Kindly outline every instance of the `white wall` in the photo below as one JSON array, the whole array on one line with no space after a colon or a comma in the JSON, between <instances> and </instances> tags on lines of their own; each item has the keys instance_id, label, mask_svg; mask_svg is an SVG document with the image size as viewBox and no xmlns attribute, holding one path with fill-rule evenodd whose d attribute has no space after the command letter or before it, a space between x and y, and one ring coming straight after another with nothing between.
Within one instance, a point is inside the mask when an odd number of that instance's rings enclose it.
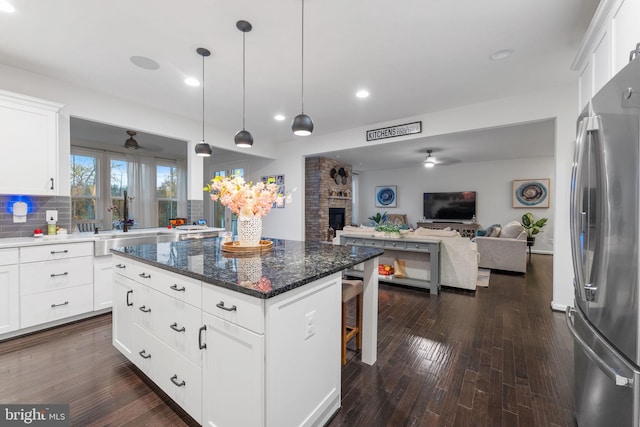
<instances>
[{"instance_id":1,"label":"white wall","mask_svg":"<svg viewBox=\"0 0 640 427\"><path fill-rule=\"evenodd\" d=\"M551 178L550 194L554 194L554 178L555 160L551 157L457 164L446 166L438 166L428 169L423 167L360 172L360 224L370 224L368 217L380 212L407 214L409 222L414 225L423 216L423 207L422 200L424 192L477 191L477 220L484 227L497 223L504 225L513 220L520 220L523 213L529 211L537 218L546 217L550 220L541 233L537 236L534 250L545 253L551 253L553 249L553 231L554 225L552 209L512 209L512 179ZM397 208L375 208L375 186L397 185Z\"/></svg>"}]
</instances>

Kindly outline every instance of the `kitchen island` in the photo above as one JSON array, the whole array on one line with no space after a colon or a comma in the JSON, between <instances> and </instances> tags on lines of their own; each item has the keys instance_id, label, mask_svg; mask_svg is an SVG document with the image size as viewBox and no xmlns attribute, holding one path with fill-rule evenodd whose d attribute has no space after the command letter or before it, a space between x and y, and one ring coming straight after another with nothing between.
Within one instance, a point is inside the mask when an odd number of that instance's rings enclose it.
<instances>
[{"instance_id":1,"label":"kitchen island","mask_svg":"<svg viewBox=\"0 0 640 427\"><path fill-rule=\"evenodd\" d=\"M221 251L221 238L195 240L125 247L113 250L114 274L113 345L202 425L305 426L324 425L341 406L340 371L341 283L342 271L360 263L364 265L363 325L362 362L373 365L376 360L377 332L377 263L382 250L376 248L336 246L319 243L273 239L273 249L259 254L234 256Z\"/></svg>"}]
</instances>

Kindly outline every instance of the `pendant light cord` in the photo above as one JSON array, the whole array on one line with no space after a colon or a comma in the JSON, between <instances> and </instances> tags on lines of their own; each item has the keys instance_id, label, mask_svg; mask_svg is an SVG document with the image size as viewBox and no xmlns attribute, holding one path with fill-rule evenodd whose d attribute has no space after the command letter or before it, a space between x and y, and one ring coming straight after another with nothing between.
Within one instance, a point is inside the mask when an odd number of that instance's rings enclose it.
<instances>
[{"instance_id":1,"label":"pendant light cord","mask_svg":"<svg viewBox=\"0 0 640 427\"><path fill-rule=\"evenodd\" d=\"M205 85L204 87L205 82L205 78L204 65L205 56L203 53L202 58L202 142L206 141L205 140L205 126L204 122L205 118Z\"/></svg>"},{"instance_id":2,"label":"pendant light cord","mask_svg":"<svg viewBox=\"0 0 640 427\"><path fill-rule=\"evenodd\" d=\"M246 58L245 49L245 38L246 32L243 31L243 108L242 106L243 112L243 130L245 130L245 96L246 92L245 83L245 74L246 76L245 67L245 62Z\"/></svg>"},{"instance_id":3,"label":"pendant light cord","mask_svg":"<svg viewBox=\"0 0 640 427\"><path fill-rule=\"evenodd\" d=\"M301 30L302 35L301 38L302 42L301 57L301 109L301 114L304 114L304 4L304 0L302 0L302 6L301 11L302 9Z\"/></svg>"}]
</instances>

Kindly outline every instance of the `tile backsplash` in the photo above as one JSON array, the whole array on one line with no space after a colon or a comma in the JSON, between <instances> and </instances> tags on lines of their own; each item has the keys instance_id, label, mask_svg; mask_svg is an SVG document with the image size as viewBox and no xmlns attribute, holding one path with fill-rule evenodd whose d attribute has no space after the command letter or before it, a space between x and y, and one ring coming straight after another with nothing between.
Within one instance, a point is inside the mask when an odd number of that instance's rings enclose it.
<instances>
[{"instance_id":1,"label":"tile backsplash","mask_svg":"<svg viewBox=\"0 0 640 427\"><path fill-rule=\"evenodd\" d=\"M47 227L46 218L46 210L58 210L58 226L66 228L71 232L71 198L66 196L30 196L0 195L0 238L19 237L28 237L33 235L34 229L38 228L42 229L46 232ZM10 210L14 202L21 201L26 202L30 207L26 223L13 223L13 215Z\"/></svg>"}]
</instances>

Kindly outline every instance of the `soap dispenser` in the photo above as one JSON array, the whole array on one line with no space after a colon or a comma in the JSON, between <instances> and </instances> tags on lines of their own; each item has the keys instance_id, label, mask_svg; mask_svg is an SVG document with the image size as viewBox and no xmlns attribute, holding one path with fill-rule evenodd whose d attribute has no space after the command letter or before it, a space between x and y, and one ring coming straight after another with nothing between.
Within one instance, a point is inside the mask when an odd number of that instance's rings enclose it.
<instances>
[{"instance_id":1,"label":"soap dispenser","mask_svg":"<svg viewBox=\"0 0 640 427\"><path fill-rule=\"evenodd\" d=\"M58 214L57 210L47 210L46 213L47 223L48 225L47 230L47 234L50 235L56 235L57 231L56 232L57 228L56 224L58 219Z\"/></svg>"}]
</instances>

